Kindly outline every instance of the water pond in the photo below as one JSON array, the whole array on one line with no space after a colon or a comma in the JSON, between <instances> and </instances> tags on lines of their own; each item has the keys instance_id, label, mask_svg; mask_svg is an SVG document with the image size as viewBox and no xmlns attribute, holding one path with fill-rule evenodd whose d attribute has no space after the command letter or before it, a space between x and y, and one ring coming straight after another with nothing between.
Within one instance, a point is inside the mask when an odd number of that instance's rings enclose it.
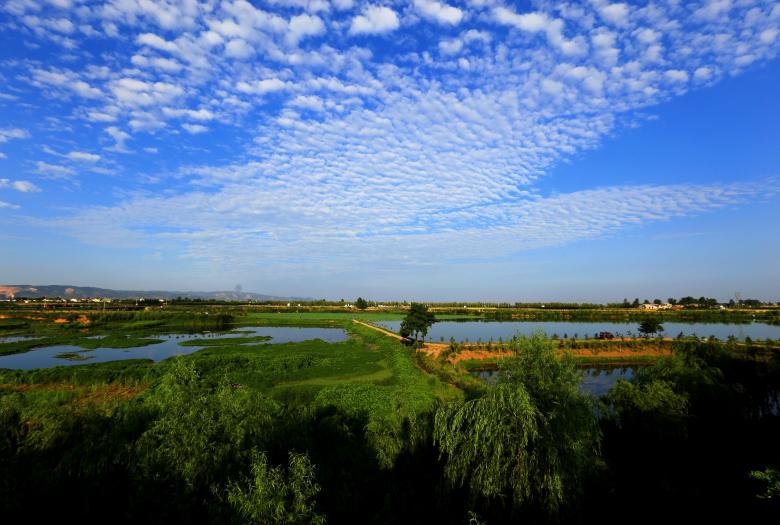
<instances>
[{"instance_id":1,"label":"water pond","mask_svg":"<svg viewBox=\"0 0 780 525\"><path fill-rule=\"evenodd\" d=\"M436 323L429 329L426 341L448 341L452 338L459 342L485 342L502 340L506 341L518 334L529 336L541 330L549 336L555 335L581 338L592 337L602 331L610 332L617 336L638 336L639 323L597 322L545 322L523 321L442 321ZM714 336L720 339L726 339L732 335L740 340L749 337L753 339L780 339L780 325L771 325L763 323L730 324L726 323L697 323L663 322L664 336L675 337L680 333L705 337ZM374 323L396 332L400 329L401 321L381 321Z\"/></svg>"},{"instance_id":2,"label":"water pond","mask_svg":"<svg viewBox=\"0 0 780 525\"><path fill-rule=\"evenodd\" d=\"M583 369L583 380L580 387L582 391L597 396L605 395L618 379L632 380L634 373L634 367L589 367ZM481 370L472 372L473 375L489 382L495 381L500 373L498 370Z\"/></svg>"},{"instance_id":3,"label":"water pond","mask_svg":"<svg viewBox=\"0 0 780 525\"><path fill-rule=\"evenodd\" d=\"M213 339L236 338L239 345L240 339L261 336L267 336L271 338L267 343L274 344L319 339L329 342L338 342L346 340L348 336L343 329L333 328L301 327L242 327L233 332L153 335L148 336L162 341L146 346L130 348L106 348L86 349L72 345L59 345L36 348L23 353L0 356L0 368L19 369L45 368L64 365L66 366L132 359L148 359L159 361L173 356L191 354L206 346L181 346L180 343L196 339ZM258 344L255 340L252 344Z\"/></svg>"}]
</instances>

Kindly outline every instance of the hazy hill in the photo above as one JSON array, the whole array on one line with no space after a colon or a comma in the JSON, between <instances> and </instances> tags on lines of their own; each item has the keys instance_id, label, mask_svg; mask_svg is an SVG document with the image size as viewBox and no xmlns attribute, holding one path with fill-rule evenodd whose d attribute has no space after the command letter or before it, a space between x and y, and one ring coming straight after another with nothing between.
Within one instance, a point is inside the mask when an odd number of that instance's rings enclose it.
<instances>
[{"instance_id":1,"label":"hazy hill","mask_svg":"<svg viewBox=\"0 0 780 525\"><path fill-rule=\"evenodd\" d=\"M240 291L218 291L212 292L184 291L145 291L117 290L92 287L86 287L63 285L0 285L0 296L5 298L18 297L38 298L45 297L77 298L75 299L89 298L134 299L138 298L169 299L180 297L234 301L246 301L250 300L263 301L310 300L310 298L290 297L283 297Z\"/></svg>"}]
</instances>

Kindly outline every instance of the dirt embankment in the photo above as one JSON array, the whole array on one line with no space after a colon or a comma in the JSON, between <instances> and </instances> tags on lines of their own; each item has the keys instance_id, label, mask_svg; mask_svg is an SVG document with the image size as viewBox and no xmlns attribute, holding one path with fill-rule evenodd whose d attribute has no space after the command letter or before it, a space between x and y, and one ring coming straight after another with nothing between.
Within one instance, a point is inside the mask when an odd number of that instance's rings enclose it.
<instances>
[{"instance_id":1,"label":"dirt embankment","mask_svg":"<svg viewBox=\"0 0 780 525\"><path fill-rule=\"evenodd\" d=\"M393 332L371 324L353 318L353 323L361 325L379 332L387 336L394 338L398 340L404 340L401 336Z\"/></svg>"},{"instance_id":2,"label":"dirt embankment","mask_svg":"<svg viewBox=\"0 0 780 525\"><path fill-rule=\"evenodd\" d=\"M589 349L579 349L567 350L575 357L592 357L597 356L601 359L613 358L617 361L632 358L660 357L671 355L670 349L659 346L647 346L640 348L634 348L620 345L620 342L628 342L640 339L623 338L610 343L609 348ZM448 361L454 364L468 360L480 360L502 358L510 356L512 352L508 350L488 350L482 349L483 345L465 343L458 345L459 351L448 357ZM443 351L448 350L450 345L446 343L438 343L426 342L419 351L434 359L438 359ZM403 339L400 335L372 324L357 320L352 321L356 323L377 331L389 337L399 340ZM664 338L664 341L671 341L671 338Z\"/></svg>"},{"instance_id":3,"label":"dirt embankment","mask_svg":"<svg viewBox=\"0 0 780 525\"><path fill-rule=\"evenodd\" d=\"M623 347L618 348L602 349L596 350L588 349L568 350L569 353L576 358L598 357L600 360L613 359L617 362L621 362L633 358L661 357L670 356L672 351L665 348L651 347L639 349L635 349ZM504 350L500 351L494 351L470 349L464 349L449 357L448 361L453 364L469 360L476 360L499 359L511 356L512 352ZM433 357L438 357L438 354L427 353Z\"/></svg>"},{"instance_id":4,"label":"dirt embankment","mask_svg":"<svg viewBox=\"0 0 780 525\"><path fill-rule=\"evenodd\" d=\"M0 314L0 319L22 319L36 321L50 321L55 324L66 324L72 322L69 319L61 317L56 318L35 316L23 316L25 315L17 316L13 316L2 314ZM86 315L82 315L76 318L74 322L84 325L88 325L92 322Z\"/></svg>"}]
</instances>

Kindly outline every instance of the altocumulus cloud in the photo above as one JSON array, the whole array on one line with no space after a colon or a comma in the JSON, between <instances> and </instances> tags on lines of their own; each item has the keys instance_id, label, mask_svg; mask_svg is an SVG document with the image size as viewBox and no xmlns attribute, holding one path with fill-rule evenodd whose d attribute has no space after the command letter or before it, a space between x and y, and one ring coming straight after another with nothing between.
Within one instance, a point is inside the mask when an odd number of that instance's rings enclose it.
<instances>
[{"instance_id":1,"label":"altocumulus cloud","mask_svg":"<svg viewBox=\"0 0 780 525\"><path fill-rule=\"evenodd\" d=\"M231 264L260 256L283 265L306 258L336 266L404 251L412 262L426 257L422 246L446 258L509 253L611 234L629 227L734 205L775 191L775 181L693 185L605 186L562 195L542 195L538 183L557 162L599 145L604 137L635 121L638 112L695 89L701 89L776 57L779 48L780 6L770 1L725 1L616 3L599 0L584 4L535 2L525 10L501 1L447 2L435 0L381 2L325 1L251 3L243 0L58 2L44 8L41 3L13 0L3 4L5 27L71 58L67 60L24 59L7 77L17 95L26 92L45 109L51 100L66 101L64 114L33 132L43 140L58 130L52 122L79 124L90 144L77 144L67 158L84 166L109 159L118 164L142 152L187 151L188 164L148 177L152 184L54 220L39 220L39 224L63 229L89 243L175 246L190 257ZM187 140L230 143L239 153L220 163L208 162ZM30 158L31 172L52 178L79 177L75 168ZM30 136L20 122L0 131L0 143ZM94 50L108 41L117 49L109 56ZM247 131L239 140L231 130Z\"/></svg>"}]
</instances>

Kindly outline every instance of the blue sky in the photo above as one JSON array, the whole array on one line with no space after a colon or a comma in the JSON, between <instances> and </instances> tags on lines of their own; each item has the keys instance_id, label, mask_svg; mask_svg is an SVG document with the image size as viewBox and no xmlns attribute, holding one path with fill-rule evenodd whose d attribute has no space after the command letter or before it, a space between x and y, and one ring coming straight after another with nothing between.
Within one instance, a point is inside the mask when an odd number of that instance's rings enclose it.
<instances>
[{"instance_id":1,"label":"blue sky","mask_svg":"<svg viewBox=\"0 0 780 525\"><path fill-rule=\"evenodd\" d=\"M445 300L614 300L692 295L756 297L780 301L779 238L780 141L777 87L780 83L780 3L759 1L570 2L285 0L108 0L5 0L0 8L0 278L8 284L76 284L128 289L214 290L234 288L283 295Z\"/></svg>"}]
</instances>

